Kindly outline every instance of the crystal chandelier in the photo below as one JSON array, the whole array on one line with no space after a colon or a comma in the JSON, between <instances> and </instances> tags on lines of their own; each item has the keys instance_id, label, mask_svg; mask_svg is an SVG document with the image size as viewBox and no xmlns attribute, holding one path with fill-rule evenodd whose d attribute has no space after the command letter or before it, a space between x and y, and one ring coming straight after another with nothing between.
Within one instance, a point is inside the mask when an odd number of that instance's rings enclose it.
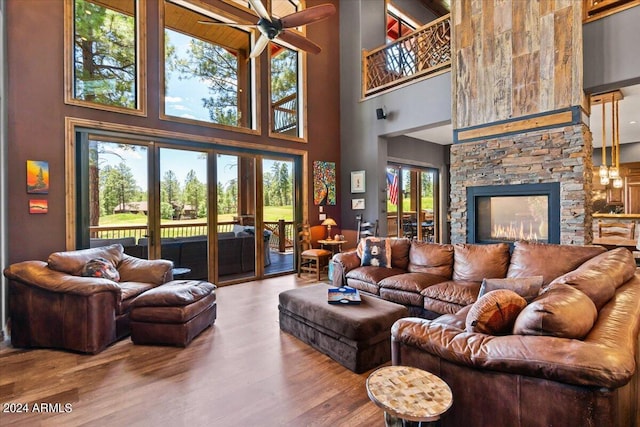
<instances>
[{"instance_id":1,"label":"crystal chandelier","mask_svg":"<svg viewBox=\"0 0 640 427\"><path fill-rule=\"evenodd\" d=\"M618 102L622 94L618 91L607 94L599 95L596 101L602 103L602 159L599 171L600 183L604 186L611 184L613 188L623 188L623 181L620 175L619 160L619 151L620 147L619 134L619 117ZM607 166L606 145L606 104L611 102L611 166Z\"/></svg>"}]
</instances>

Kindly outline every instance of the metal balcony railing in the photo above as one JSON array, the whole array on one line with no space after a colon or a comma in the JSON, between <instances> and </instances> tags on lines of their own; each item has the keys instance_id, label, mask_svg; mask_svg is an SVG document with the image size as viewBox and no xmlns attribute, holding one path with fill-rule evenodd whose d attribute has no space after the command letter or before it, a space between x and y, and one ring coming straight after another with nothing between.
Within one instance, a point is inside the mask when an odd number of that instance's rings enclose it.
<instances>
[{"instance_id":1,"label":"metal balcony railing","mask_svg":"<svg viewBox=\"0 0 640 427\"><path fill-rule=\"evenodd\" d=\"M364 97L418 78L436 73L451 66L451 38L450 13L387 45L369 51L363 50L363 86L362 91Z\"/></svg>"}]
</instances>

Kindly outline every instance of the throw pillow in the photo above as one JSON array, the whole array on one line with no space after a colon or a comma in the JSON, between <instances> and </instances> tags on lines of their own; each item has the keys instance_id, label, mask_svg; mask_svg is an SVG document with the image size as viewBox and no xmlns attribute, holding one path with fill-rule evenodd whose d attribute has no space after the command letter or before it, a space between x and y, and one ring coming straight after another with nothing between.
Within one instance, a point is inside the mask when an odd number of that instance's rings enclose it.
<instances>
[{"instance_id":1,"label":"throw pillow","mask_svg":"<svg viewBox=\"0 0 640 427\"><path fill-rule=\"evenodd\" d=\"M469 311L467 315L465 324L467 332L474 332L494 335L498 335L510 333L514 323L519 314L527 304L524 298L512 291L505 289L500 289L489 292L475 302Z\"/></svg>"},{"instance_id":2,"label":"throw pillow","mask_svg":"<svg viewBox=\"0 0 640 427\"><path fill-rule=\"evenodd\" d=\"M582 339L592 328L598 315L595 305L587 295L572 286L564 284L553 284L543 290L540 296L528 305L518 316L515 323L513 333L523 335L539 335L578 339Z\"/></svg>"},{"instance_id":3,"label":"throw pillow","mask_svg":"<svg viewBox=\"0 0 640 427\"><path fill-rule=\"evenodd\" d=\"M513 291L522 297L528 302L531 302L538 294L543 282L543 276L536 276L517 278L498 278L484 279L481 286L478 298L491 291L499 289L508 289Z\"/></svg>"},{"instance_id":4,"label":"throw pillow","mask_svg":"<svg viewBox=\"0 0 640 427\"><path fill-rule=\"evenodd\" d=\"M391 268L391 251L389 239L379 238L366 238L363 249L363 254L361 260L361 266L374 266Z\"/></svg>"},{"instance_id":5,"label":"throw pillow","mask_svg":"<svg viewBox=\"0 0 640 427\"><path fill-rule=\"evenodd\" d=\"M120 279L119 273L115 267L109 261L104 258L99 257L90 260L85 264L80 274L85 277L92 277L103 278L108 279L114 281L119 281Z\"/></svg>"}]
</instances>

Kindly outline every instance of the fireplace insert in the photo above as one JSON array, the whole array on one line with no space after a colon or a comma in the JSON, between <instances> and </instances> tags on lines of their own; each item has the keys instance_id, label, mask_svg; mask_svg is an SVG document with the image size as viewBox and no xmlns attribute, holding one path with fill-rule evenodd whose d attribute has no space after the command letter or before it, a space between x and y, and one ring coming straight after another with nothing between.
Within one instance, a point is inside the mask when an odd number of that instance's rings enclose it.
<instances>
[{"instance_id":1,"label":"fireplace insert","mask_svg":"<svg viewBox=\"0 0 640 427\"><path fill-rule=\"evenodd\" d=\"M468 210L467 229L467 240L471 243L490 243L503 242L512 243L518 240L523 240L546 243L560 243L560 183L539 183L531 184L481 186L467 188L467 206Z\"/></svg>"}]
</instances>

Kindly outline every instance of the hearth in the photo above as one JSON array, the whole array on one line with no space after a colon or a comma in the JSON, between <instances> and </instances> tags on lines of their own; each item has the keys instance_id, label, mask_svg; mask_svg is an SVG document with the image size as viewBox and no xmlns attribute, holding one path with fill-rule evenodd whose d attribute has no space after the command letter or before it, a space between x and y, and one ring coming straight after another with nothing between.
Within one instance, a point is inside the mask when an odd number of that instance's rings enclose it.
<instances>
[{"instance_id":1,"label":"hearth","mask_svg":"<svg viewBox=\"0 0 640 427\"><path fill-rule=\"evenodd\" d=\"M518 240L525 240L546 243L560 243L560 183L540 183L535 184L500 185L467 187L467 242L472 243L490 243L503 242L512 243Z\"/></svg>"}]
</instances>

